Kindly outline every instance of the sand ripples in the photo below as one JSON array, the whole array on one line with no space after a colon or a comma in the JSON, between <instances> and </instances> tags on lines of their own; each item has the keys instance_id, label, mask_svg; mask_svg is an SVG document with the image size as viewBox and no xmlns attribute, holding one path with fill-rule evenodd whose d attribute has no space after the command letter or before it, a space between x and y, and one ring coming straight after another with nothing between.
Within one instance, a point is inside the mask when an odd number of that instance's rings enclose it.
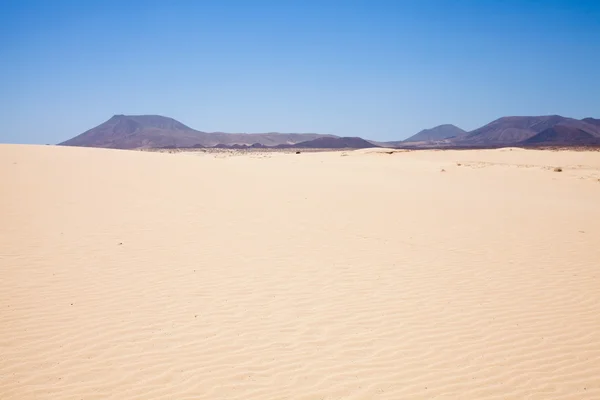
<instances>
[{"instance_id":1,"label":"sand ripples","mask_svg":"<svg viewBox=\"0 0 600 400\"><path fill-rule=\"evenodd\" d=\"M600 233L598 206L600 191L594 184L564 177L557 184L538 169L539 189L516 167L503 180L490 183L493 168L439 174L434 154L412 162L413 153L399 153L386 158L363 155L342 158L334 154L274 155L270 158L239 157L222 159L94 150L2 147L3 169L14 157L20 169L1 175L13 189L2 205L0 313L0 398L5 399L287 399L550 399L600 399L600 293L599 254L592 238ZM83 188L74 184L83 174L89 181ZM407 173L392 180L398 170ZM554 201L541 201L550 194Z\"/></svg>"}]
</instances>

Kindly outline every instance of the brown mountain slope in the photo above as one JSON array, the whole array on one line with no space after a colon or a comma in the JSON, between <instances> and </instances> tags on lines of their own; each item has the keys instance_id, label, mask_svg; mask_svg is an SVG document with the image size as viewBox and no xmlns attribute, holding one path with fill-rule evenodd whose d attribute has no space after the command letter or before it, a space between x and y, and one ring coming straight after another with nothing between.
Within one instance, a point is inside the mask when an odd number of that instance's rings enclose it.
<instances>
[{"instance_id":1,"label":"brown mountain slope","mask_svg":"<svg viewBox=\"0 0 600 400\"><path fill-rule=\"evenodd\" d=\"M115 115L104 123L60 144L68 146L97 147L122 148L126 149L144 147L160 147L175 146L181 143L190 146L201 143L200 137L203 133L195 130L171 118L152 115L131 116Z\"/></svg>"},{"instance_id":2,"label":"brown mountain slope","mask_svg":"<svg viewBox=\"0 0 600 400\"><path fill-rule=\"evenodd\" d=\"M401 146L406 144L419 146L420 145L430 145L440 141L461 137L467 134L467 132L451 124L445 124L429 129L425 129L410 137L404 140L380 142L376 141L369 141L372 143L381 147L392 147Z\"/></svg>"},{"instance_id":3,"label":"brown mountain slope","mask_svg":"<svg viewBox=\"0 0 600 400\"><path fill-rule=\"evenodd\" d=\"M429 129L425 129L410 137L403 141L404 143L409 142L426 142L437 141L455 137L460 137L466 134L467 132L451 124L445 124Z\"/></svg>"},{"instance_id":4,"label":"brown mountain slope","mask_svg":"<svg viewBox=\"0 0 600 400\"><path fill-rule=\"evenodd\" d=\"M358 137L323 137L291 145L280 145L279 148L306 148L329 149L335 149L352 148L356 149L380 147L368 141Z\"/></svg>"},{"instance_id":5,"label":"brown mountain slope","mask_svg":"<svg viewBox=\"0 0 600 400\"><path fill-rule=\"evenodd\" d=\"M600 126L596 126L583 121L551 114L550 116L504 117L496 120L467 134L466 136L452 140L453 144L462 145L511 145L517 143L523 142L543 131L558 125L579 129L594 136L600 136Z\"/></svg>"},{"instance_id":6,"label":"brown mountain slope","mask_svg":"<svg viewBox=\"0 0 600 400\"><path fill-rule=\"evenodd\" d=\"M550 116L528 117L502 117L482 127L468 133L465 137L458 140L456 142L481 145L495 145L504 144L508 145L524 141L538 133L555 125L565 120L566 118L556 115Z\"/></svg>"},{"instance_id":7,"label":"brown mountain slope","mask_svg":"<svg viewBox=\"0 0 600 400\"><path fill-rule=\"evenodd\" d=\"M529 145L559 145L563 146L576 145L600 145L600 137L597 137L590 133L578 128L559 124L553 127L547 129L522 142L522 144Z\"/></svg>"},{"instance_id":8,"label":"brown mountain slope","mask_svg":"<svg viewBox=\"0 0 600 400\"><path fill-rule=\"evenodd\" d=\"M275 146L281 144L292 144L323 137L332 137L332 135L289 133L230 134L220 132L208 133L195 130L171 118L155 115L140 115L136 116L116 115L104 123L60 144L68 146L99 147L127 149L142 148L187 147L196 147L200 146L211 147L220 144L232 145L237 144L251 145L257 143L269 146Z\"/></svg>"},{"instance_id":9,"label":"brown mountain slope","mask_svg":"<svg viewBox=\"0 0 600 400\"><path fill-rule=\"evenodd\" d=\"M581 120L582 121L591 124L591 125L600 126L600 119L592 118L588 117Z\"/></svg>"}]
</instances>

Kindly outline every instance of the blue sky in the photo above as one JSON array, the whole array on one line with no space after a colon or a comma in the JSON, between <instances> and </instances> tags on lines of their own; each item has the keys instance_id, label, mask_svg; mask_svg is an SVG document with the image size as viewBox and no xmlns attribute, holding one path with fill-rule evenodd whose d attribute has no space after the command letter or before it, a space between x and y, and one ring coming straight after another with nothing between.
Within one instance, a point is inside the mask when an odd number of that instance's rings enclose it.
<instances>
[{"instance_id":1,"label":"blue sky","mask_svg":"<svg viewBox=\"0 0 600 400\"><path fill-rule=\"evenodd\" d=\"M600 1L556 0L473 0L255 1L249 0L181 1L64 1L0 0L0 142L25 143L55 143L76 135L118 114L157 114L170 116L198 130L234 132L317 132L384 140L402 139L422 129L450 122L469 131L501 116L558 114L579 118L600 115Z\"/></svg>"}]
</instances>

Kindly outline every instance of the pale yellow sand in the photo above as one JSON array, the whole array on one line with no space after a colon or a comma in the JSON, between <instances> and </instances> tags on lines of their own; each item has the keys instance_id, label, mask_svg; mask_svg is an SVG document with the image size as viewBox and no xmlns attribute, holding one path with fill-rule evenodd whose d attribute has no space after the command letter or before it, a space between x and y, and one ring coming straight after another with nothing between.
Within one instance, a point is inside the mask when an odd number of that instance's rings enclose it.
<instances>
[{"instance_id":1,"label":"pale yellow sand","mask_svg":"<svg viewBox=\"0 0 600 400\"><path fill-rule=\"evenodd\" d=\"M547 152L519 150L398 152L393 154L370 150L340 153L165 154L91 149L1 145L0 158L0 399L600 399L600 152Z\"/></svg>"}]
</instances>

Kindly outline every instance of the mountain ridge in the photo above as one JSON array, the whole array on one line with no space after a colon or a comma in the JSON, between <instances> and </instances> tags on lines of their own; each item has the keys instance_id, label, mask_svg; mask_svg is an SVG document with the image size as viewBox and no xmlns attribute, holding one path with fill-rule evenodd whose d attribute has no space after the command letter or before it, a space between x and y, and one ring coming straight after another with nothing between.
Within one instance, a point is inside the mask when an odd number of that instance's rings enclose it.
<instances>
[{"instance_id":1,"label":"mountain ridge","mask_svg":"<svg viewBox=\"0 0 600 400\"><path fill-rule=\"evenodd\" d=\"M556 126L563 126L581 130L595 136L600 137L600 126L596 126L584 121L565 117L558 115L549 115L545 116L509 116L499 118L481 127L467 133L467 135L453 140L453 144L464 145L511 145L524 142L542 132ZM559 135L567 132L565 129L554 132Z\"/></svg>"},{"instance_id":2,"label":"mountain ridge","mask_svg":"<svg viewBox=\"0 0 600 400\"><path fill-rule=\"evenodd\" d=\"M172 118L159 115L125 115L119 114L112 117L103 123L59 144L66 146L99 147L127 149L146 148L191 147L212 147L219 144L232 145L251 145L258 143L268 146L274 146L282 144L294 144L322 137L335 137L335 135L308 133L231 133L198 131Z\"/></svg>"},{"instance_id":3,"label":"mountain ridge","mask_svg":"<svg viewBox=\"0 0 600 400\"><path fill-rule=\"evenodd\" d=\"M442 140L465 135L467 132L460 128L454 125L450 124L443 124L430 129L426 129L422 130L416 134L408 138L403 141L404 143L419 142L429 142Z\"/></svg>"},{"instance_id":4,"label":"mountain ridge","mask_svg":"<svg viewBox=\"0 0 600 400\"><path fill-rule=\"evenodd\" d=\"M263 147L297 147L301 144L308 148L340 148L397 147L425 148L438 147L488 147L546 145L595 145L600 142L600 119L589 117L580 120L556 115L534 116L509 116L499 118L477 129L467 132L451 124L446 124L423 130L405 140L399 141L378 142L361 138L312 133L240 133L206 132L196 130L172 118L158 115L129 115L117 114L101 124L59 144L68 146L100 147L126 149L155 148L208 148L217 146L234 148Z\"/></svg>"}]
</instances>

